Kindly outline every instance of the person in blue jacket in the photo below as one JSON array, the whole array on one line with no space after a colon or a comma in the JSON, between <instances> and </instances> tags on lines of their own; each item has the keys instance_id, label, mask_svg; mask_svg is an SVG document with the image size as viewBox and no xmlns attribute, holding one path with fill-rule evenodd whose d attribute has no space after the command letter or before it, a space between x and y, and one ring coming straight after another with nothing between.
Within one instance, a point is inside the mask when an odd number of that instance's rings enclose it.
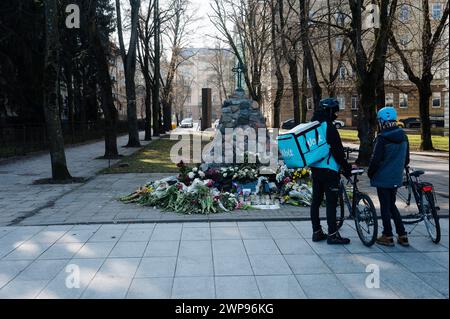
<instances>
[{"instance_id":1,"label":"person in blue jacket","mask_svg":"<svg viewBox=\"0 0 450 319\"><path fill-rule=\"evenodd\" d=\"M313 232L312 239L314 242L321 241L326 239L328 244L346 244L350 243L350 239L341 237L337 229L336 213L341 170L345 176L350 177L352 166L347 162L343 145L338 131L332 122L337 118L336 112L339 112L339 102L333 98L328 98L320 101L319 108L314 114L311 121L327 122L326 138L330 148L330 153L325 159L311 165L313 193L310 211ZM328 228L328 235L323 232L320 223L319 212L321 204L324 198L324 194L326 198L326 212Z\"/></svg>"},{"instance_id":2,"label":"person in blue jacket","mask_svg":"<svg viewBox=\"0 0 450 319\"><path fill-rule=\"evenodd\" d=\"M389 105L379 110L377 116L379 132L376 138L374 150L370 162L368 170L371 186L377 188L377 192L380 204L381 216L383 224L383 232L376 242L381 245L394 246L393 234L391 222L391 218L393 219L398 237L397 238L398 243L403 246L409 246L408 237L399 212L396 206L396 199L397 189L403 184L403 173L404 169L409 163L409 144L407 136L401 128L397 126L397 113L395 109Z\"/></svg>"}]
</instances>

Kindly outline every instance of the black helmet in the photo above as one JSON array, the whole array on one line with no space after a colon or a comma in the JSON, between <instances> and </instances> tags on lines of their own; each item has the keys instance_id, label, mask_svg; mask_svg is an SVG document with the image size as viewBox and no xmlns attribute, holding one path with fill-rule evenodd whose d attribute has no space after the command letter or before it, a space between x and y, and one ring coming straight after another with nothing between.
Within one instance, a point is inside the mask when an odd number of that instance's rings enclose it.
<instances>
[{"instance_id":1,"label":"black helmet","mask_svg":"<svg viewBox=\"0 0 450 319\"><path fill-rule=\"evenodd\" d=\"M322 110L328 111L332 113L335 113L339 111L340 110L339 106L339 102L337 99L333 98L326 98L319 101L319 108Z\"/></svg>"}]
</instances>

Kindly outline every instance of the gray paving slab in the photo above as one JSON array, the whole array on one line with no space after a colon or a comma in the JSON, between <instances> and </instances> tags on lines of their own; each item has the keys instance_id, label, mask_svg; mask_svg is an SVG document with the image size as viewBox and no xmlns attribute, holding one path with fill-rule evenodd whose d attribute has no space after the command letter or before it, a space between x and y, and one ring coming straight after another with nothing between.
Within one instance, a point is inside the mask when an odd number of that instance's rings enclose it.
<instances>
[{"instance_id":1,"label":"gray paving slab","mask_svg":"<svg viewBox=\"0 0 450 319\"><path fill-rule=\"evenodd\" d=\"M262 298L260 293L254 276L215 276L216 293L216 297L220 299L253 299Z\"/></svg>"},{"instance_id":2,"label":"gray paving slab","mask_svg":"<svg viewBox=\"0 0 450 319\"><path fill-rule=\"evenodd\" d=\"M294 275L285 276L283 275L281 276L255 276L262 298L269 299L302 299L307 298L305 294Z\"/></svg>"},{"instance_id":3,"label":"gray paving slab","mask_svg":"<svg viewBox=\"0 0 450 319\"><path fill-rule=\"evenodd\" d=\"M215 298L215 288L214 277L210 276L204 277L197 277L175 277L174 279L172 293L172 298L177 299L211 299Z\"/></svg>"},{"instance_id":4,"label":"gray paving slab","mask_svg":"<svg viewBox=\"0 0 450 319\"><path fill-rule=\"evenodd\" d=\"M239 222L195 223L187 227L187 223L72 225L41 227L18 226L7 230L0 240L0 252L7 252L0 256L0 297L11 298L40 298L45 299L68 298L249 298L437 298L448 298L448 249L444 246L429 245L430 239L421 235L412 238L412 247L385 251L379 246L363 247L355 236L349 246L330 246L323 242L313 243L309 237L303 238L302 231L310 231L310 222ZM379 274L380 288L371 288L366 285L368 280ZM242 234L251 229L256 231L248 238ZM290 235L281 236L281 229ZM449 221L442 220L446 228Z\"/></svg>"}]
</instances>

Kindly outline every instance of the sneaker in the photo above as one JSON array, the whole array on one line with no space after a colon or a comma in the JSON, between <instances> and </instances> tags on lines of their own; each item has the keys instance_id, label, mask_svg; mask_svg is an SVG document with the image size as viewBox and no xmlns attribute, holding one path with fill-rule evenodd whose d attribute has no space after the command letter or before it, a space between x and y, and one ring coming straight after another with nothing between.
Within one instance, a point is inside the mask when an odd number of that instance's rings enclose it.
<instances>
[{"instance_id":1,"label":"sneaker","mask_svg":"<svg viewBox=\"0 0 450 319\"><path fill-rule=\"evenodd\" d=\"M403 236L398 236L397 241L401 246L408 247L409 245L409 243L407 235L401 235Z\"/></svg>"},{"instance_id":2,"label":"sneaker","mask_svg":"<svg viewBox=\"0 0 450 319\"><path fill-rule=\"evenodd\" d=\"M377 238L376 243L381 245L388 246L395 246L394 241L392 236L387 236L383 234L383 235Z\"/></svg>"},{"instance_id":3,"label":"sneaker","mask_svg":"<svg viewBox=\"0 0 450 319\"><path fill-rule=\"evenodd\" d=\"M331 245L343 245L351 243L349 238L342 238L338 231L332 235L329 235L327 239L327 243Z\"/></svg>"},{"instance_id":4,"label":"sneaker","mask_svg":"<svg viewBox=\"0 0 450 319\"><path fill-rule=\"evenodd\" d=\"M321 229L318 231L314 232L312 236L312 240L313 242L317 242L325 240L328 238L327 234L324 233L322 229Z\"/></svg>"}]
</instances>

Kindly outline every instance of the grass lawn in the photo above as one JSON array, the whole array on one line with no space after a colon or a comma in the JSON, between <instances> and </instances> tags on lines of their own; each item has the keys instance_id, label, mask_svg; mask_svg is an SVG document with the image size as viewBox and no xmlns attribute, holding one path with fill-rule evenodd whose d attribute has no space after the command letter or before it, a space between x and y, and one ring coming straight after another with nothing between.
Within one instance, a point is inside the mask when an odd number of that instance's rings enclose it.
<instances>
[{"instance_id":1,"label":"grass lawn","mask_svg":"<svg viewBox=\"0 0 450 319\"><path fill-rule=\"evenodd\" d=\"M167 139L159 139L152 142L140 150L133 154L124 158L112 166L101 171L104 174L127 173L173 173L178 171L176 164L171 162L170 157L170 148L178 142Z\"/></svg>"},{"instance_id":2,"label":"grass lawn","mask_svg":"<svg viewBox=\"0 0 450 319\"><path fill-rule=\"evenodd\" d=\"M105 174L136 173L176 173L179 171L176 165L178 163L173 163L170 158L170 151L173 145L175 145L178 141L165 138L155 140L135 153L122 159L117 163L108 168L104 169L99 173ZM207 141L202 141L202 149L209 142ZM191 141L191 160L192 158L192 153L193 149L192 140Z\"/></svg>"},{"instance_id":3,"label":"grass lawn","mask_svg":"<svg viewBox=\"0 0 450 319\"><path fill-rule=\"evenodd\" d=\"M440 136L434 135L436 136L432 136L433 145L436 150L449 152L449 136ZM340 129L339 132L341 137L343 141L360 143L357 135L357 131L355 130ZM407 133L410 144L410 148L415 151L419 150L420 143L421 139L419 134Z\"/></svg>"}]
</instances>

